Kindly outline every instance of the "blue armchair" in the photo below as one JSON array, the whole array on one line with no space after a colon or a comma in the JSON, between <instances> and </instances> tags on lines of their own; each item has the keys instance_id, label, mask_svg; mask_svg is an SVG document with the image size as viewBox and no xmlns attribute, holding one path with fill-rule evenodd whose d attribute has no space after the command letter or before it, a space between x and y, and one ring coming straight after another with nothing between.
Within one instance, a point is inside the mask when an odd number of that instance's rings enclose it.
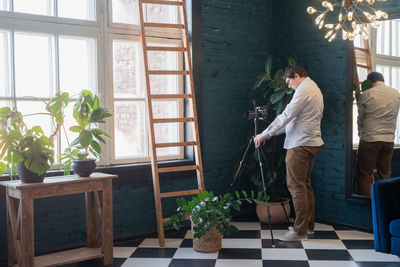
<instances>
[{"instance_id":1,"label":"blue armchair","mask_svg":"<svg viewBox=\"0 0 400 267\"><path fill-rule=\"evenodd\" d=\"M371 189L372 214L373 220L374 242L375 251L393 254L400 256L400 177L395 178L387 179L378 181L372 184Z\"/></svg>"}]
</instances>

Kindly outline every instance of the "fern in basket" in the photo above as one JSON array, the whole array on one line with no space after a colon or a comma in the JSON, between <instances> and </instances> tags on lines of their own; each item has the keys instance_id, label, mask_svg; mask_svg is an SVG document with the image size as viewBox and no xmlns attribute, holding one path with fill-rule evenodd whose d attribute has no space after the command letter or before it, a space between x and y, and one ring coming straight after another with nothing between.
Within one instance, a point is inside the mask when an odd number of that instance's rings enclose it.
<instances>
[{"instance_id":1,"label":"fern in basket","mask_svg":"<svg viewBox=\"0 0 400 267\"><path fill-rule=\"evenodd\" d=\"M239 211L242 203L246 202L250 203L261 204L267 207L269 206L269 196L266 195L259 192L256 197L254 191L251 191L249 196L246 191L239 192L235 191L236 198L229 193L223 195L215 196L213 192L208 192L206 191L193 197L191 201L181 198L177 200L178 207L177 211L178 213L173 215L164 225L167 226L172 226L178 230L180 225L190 217L192 223L194 235L195 238L200 238L205 235L208 230L215 224L217 230L223 235L239 231L236 227L230 224L232 221L231 210L233 209Z\"/></svg>"}]
</instances>

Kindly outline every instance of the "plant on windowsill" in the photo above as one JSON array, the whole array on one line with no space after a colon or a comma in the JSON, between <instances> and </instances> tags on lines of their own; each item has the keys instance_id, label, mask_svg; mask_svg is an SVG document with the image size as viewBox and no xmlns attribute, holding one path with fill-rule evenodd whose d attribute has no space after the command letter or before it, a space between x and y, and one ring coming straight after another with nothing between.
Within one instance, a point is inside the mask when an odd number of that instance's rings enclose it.
<instances>
[{"instance_id":1,"label":"plant on windowsill","mask_svg":"<svg viewBox=\"0 0 400 267\"><path fill-rule=\"evenodd\" d=\"M61 156L59 160L63 161L64 169L64 174L70 174L71 170L81 177L89 177L96 167L95 159L99 158L102 150L100 144L101 143L106 144L106 139L111 137L105 132L97 128L96 125L100 123L105 123L105 118L112 116L112 114L108 113L107 109L100 106L99 97L87 90L83 90L74 105L73 110L73 116L78 125L75 125L69 128L70 131L78 134L78 137L70 143ZM94 158L88 158L91 154Z\"/></svg>"},{"instance_id":2,"label":"plant on windowsill","mask_svg":"<svg viewBox=\"0 0 400 267\"><path fill-rule=\"evenodd\" d=\"M264 152L267 160L267 166L264 165L264 170L265 186L267 193L271 198L270 204L271 222L275 224L284 222L286 219L285 210L288 216L290 212L290 206L288 197L289 193L286 186L286 177L285 150L283 147L284 135L273 137L261 147ZM263 95L268 117L265 121L259 121L259 129L264 129L284 110L286 106L291 100L295 91L289 88L283 79L284 69L279 69L272 75L271 67L272 65L272 58L268 56L265 68L265 72L258 76L255 84L252 89L257 92ZM256 150L252 152L244 162L243 167L239 175L249 177L259 191L263 191L263 187ZM261 205L257 205L257 215L261 222L268 223L267 209ZM292 65L297 64L292 57L288 57L288 65ZM284 210L281 204L282 202L284 205Z\"/></svg>"},{"instance_id":3,"label":"plant on windowsill","mask_svg":"<svg viewBox=\"0 0 400 267\"><path fill-rule=\"evenodd\" d=\"M177 199L178 208L177 211L178 213L171 216L169 220L163 225L168 226L172 226L178 230L180 225L190 217L192 227L193 239L193 249L200 252L214 252L219 250L222 246L222 239L223 235L239 231L236 227L230 224L232 220L231 211L232 208L238 211L243 202L254 203L267 207L269 198L267 195L263 195L260 191L256 197L254 191L251 191L250 196L243 190L241 195L237 190L235 199L230 193L223 195L215 196L213 192L200 193L189 201L183 198Z\"/></svg>"},{"instance_id":4,"label":"plant on windowsill","mask_svg":"<svg viewBox=\"0 0 400 267\"><path fill-rule=\"evenodd\" d=\"M22 182L27 183L42 182L46 173L50 168L54 162L54 145L53 140L64 123L64 110L68 103L68 93L58 93L46 103L46 112L30 114L23 116L16 108L4 107L0 108L0 176L8 171L12 180L18 175ZM27 127L23 120L24 117L35 115L50 115L55 126L54 132L47 138L40 126Z\"/></svg>"}]
</instances>

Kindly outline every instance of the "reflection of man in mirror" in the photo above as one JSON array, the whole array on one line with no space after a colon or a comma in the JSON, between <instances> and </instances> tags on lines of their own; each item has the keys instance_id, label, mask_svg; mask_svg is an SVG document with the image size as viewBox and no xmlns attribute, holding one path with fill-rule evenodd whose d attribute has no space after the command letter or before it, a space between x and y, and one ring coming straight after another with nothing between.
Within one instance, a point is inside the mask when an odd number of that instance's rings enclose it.
<instances>
[{"instance_id":1,"label":"reflection of man in mirror","mask_svg":"<svg viewBox=\"0 0 400 267\"><path fill-rule=\"evenodd\" d=\"M372 72L366 77L372 84L372 88L362 93L358 105L358 129L360 140L358 151L357 169L358 189L358 194L363 195L370 196L371 186L373 179L373 169L376 167L379 179L385 179L391 177L391 162L393 151L397 117L400 105L400 93L396 90L385 85L383 74L376 72Z\"/></svg>"},{"instance_id":2,"label":"reflection of man in mirror","mask_svg":"<svg viewBox=\"0 0 400 267\"><path fill-rule=\"evenodd\" d=\"M307 240L307 233L312 233L314 229L315 205L314 194L311 183L311 174L315 159L323 144L320 127L324 106L322 93L316 83L308 77L307 72L300 66L292 65L285 69L284 78L289 87L295 90L294 96L283 112L260 134L254 138L254 142L257 147L273 136L286 133L284 148L287 149L286 160L286 170L287 174L286 179L288 188L291 194L296 216L293 228L289 226L289 230L285 235L279 239L283 241L298 241Z\"/></svg>"}]
</instances>

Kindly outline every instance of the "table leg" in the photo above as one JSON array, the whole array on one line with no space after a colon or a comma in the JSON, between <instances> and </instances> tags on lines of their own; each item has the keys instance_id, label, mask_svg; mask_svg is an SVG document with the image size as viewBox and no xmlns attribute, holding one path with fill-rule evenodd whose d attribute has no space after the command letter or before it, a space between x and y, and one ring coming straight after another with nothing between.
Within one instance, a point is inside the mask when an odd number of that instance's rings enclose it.
<instances>
[{"instance_id":1,"label":"table leg","mask_svg":"<svg viewBox=\"0 0 400 267\"><path fill-rule=\"evenodd\" d=\"M113 264L113 219L112 196L112 180L107 178L104 183L102 198L102 235L101 235L104 258L103 265Z\"/></svg>"},{"instance_id":2,"label":"table leg","mask_svg":"<svg viewBox=\"0 0 400 267\"><path fill-rule=\"evenodd\" d=\"M86 201L86 219L87 241L87 247L98 247L98 231L96 221L96 208L97 210L95 199L95 194L98 192L87 192L85 193Z\"/></svg>"},{"instance_id":3,"label":"table leg","mask_svg":"<svg viewBox=\"0 0 400 267\"><path fill-rule=\"evenodd\" d=\"M16 234L18 230L17 227L17 221L18 211L13 198L8 195L8 190L7 188L6 197L6 204L7 212L6 210L7 220L7 226L8 248L8 265L10 266L14 265L18 263L17 250L17 245Z\"/></svg>"},{"instance_id":4,"label":"table leg","mask_svg":"<svg viewBox=\"0 0 400 267\"><path fill-rule=\"evenodd\" d=\"M21 194L20 205L21 219L20 223L21 231L21 239L22 253L21 266L26 267L34 267L34 219L33 200L30 195L30 191L22 191Z\"/></svg>"}]
</instances>

